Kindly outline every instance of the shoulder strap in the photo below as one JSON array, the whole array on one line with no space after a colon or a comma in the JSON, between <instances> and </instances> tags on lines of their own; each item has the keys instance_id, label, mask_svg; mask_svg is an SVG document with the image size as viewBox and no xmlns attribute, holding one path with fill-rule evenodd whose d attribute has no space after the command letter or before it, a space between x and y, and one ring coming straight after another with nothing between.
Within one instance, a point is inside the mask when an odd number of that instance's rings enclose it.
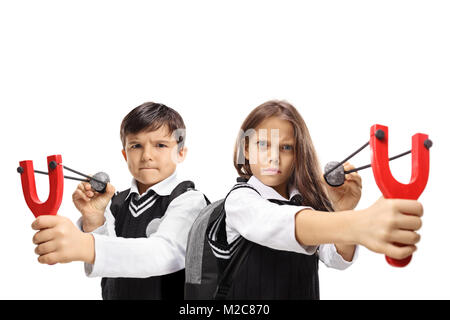
<instances>
[{"instance_id":1,"label":"shoulder strap","mask_svg":"<svg viewBox=\"0 0 450 320\"><path fill-rule=\"evenodd\" d=\"M187 180L180 183L174 188L169 196L169 203L176 198L187 191L195 188L195 184L191 181Z\"/></svg>"},{"instance_id":2,"label":"shoulder strap","mask_svg":"<svg viewBox=\"0 0 450 320\"><path fill-rule=\"evenodd\" d=\"M253 245L254 244L241 236L241 239L239 244L227 265L227 266L219 279L217 289L214 295L214 299L219 300L225 300L227 296L233 282L241 265L247 257L249 252ZM225 201L231 192L237 189L242 188L251 188L260 195L260 194L255 188L248 184L244 181L240 181L240 183L236 184L227 195L223 202L223 212L225 212L224 207Z\"/></svg>"},{"instance_id":3,"label":"shoulder strap","mask_svg":"<svg viewBox=\"0 0 450 320\"><path fill-rule=\"evenodd\" d=\"M117 192L112 198L111 200L111 204L110 208L112 215L113 215L115 219L122 204L123 204L131 189L131 188L128 189L121 192Z\"/></svg>"},{"instance_id":4,"label":"shoulder strap","mask_svg":"<svg viewBox=\"0 0 450 320\"><path fill-rule=\"evenodd\" d=\"M178 184L169 196L168 204L169 203L170 205L170 202L185 192L191 190L196 190L194 182L190 181L189 179ZM207 204L208 205L211 203L207 197L203 194L204 197Z\"/></svg>"}]
</instances>

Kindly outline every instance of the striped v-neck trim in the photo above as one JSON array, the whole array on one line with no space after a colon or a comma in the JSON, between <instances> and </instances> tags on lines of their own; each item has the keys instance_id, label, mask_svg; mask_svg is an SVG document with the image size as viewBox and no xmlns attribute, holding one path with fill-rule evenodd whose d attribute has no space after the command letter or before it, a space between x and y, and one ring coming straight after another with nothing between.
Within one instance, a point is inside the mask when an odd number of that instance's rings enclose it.
<instances>
[{"instance_id":1,"label":"striped v-neck trim","mask_svg":"<svg viewBox=\"0 0 450 320\"><path fill-rule=\"evenodd\" d=\"M134 217L136 217L140 215L153 206L158 197L158 196L153 190L149 190L151 191L143 197L138 200L137 201L133 195L131 199L129 206L129 210Z\"/></svg>"}]
</instances>

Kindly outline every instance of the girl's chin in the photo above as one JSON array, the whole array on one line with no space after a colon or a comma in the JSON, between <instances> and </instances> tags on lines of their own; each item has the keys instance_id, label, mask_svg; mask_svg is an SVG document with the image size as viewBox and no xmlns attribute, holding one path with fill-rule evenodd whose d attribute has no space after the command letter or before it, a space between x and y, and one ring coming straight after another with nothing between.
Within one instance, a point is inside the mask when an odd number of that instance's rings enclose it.
<instances>
[{"instance_id":1,"label":"girl's chin","mask_svg":"<svg viewBox=\"0 0 450 320\"><path fill-rule=\"evenodd\" d=\"M282 178L279 174L273 174L269 175L266 174L262 175L261 175L258 177L257 178L266 185L269 186L274 187L272 186L277 186L283 183Z\"/></svg>"}]
</instances>

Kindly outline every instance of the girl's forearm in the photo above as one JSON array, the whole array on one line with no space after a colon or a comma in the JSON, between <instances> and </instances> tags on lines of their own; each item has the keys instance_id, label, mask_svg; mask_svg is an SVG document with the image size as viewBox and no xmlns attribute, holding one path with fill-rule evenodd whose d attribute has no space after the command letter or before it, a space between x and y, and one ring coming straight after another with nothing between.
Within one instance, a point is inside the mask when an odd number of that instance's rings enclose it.
<instances>
[{"instance_id":1,"label":"girl's forearm","mask_svg":"<svg viewBox=\"0 0 450 320\"><path fill-rule=\"evenodd\" d=\"M309 246L331 243L337 243L343 245L355 245L357 241L354 230L355 226L356 212L351 210L330 213L330 212L317 211L306 209L297 213L295 217L295 233L297 241L302 245Z\"/></svg>"}]
</instances>

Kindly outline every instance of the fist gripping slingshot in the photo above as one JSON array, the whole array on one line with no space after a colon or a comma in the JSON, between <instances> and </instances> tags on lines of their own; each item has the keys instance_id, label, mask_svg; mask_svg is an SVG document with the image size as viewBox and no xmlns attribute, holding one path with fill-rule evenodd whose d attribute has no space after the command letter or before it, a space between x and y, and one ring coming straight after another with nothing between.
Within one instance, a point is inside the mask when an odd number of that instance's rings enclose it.
<instances>
[{"instance_id":1,"label":"fist gripping slingshot","mask_svg":"<svg viewBox=\"0 0 450 320\"><path fill-rule=\"evenodd\" d=\"M326 165L324 176L325 180L330 186L337 187L342 185L345 181L345 174L347 174L372 167L375 180L384 198L417 200L425 188L427 183L429 172L429 150L432 145L432 141L428 139L428 134L418 133L412 136L412 149L388 159L388 127L376 124L370 128L370 140L360 148L341 162L331 162ZM412 153L412 172L409 184L404 184L397 181L392 175L389 165L389 161L403 156ZM364 149L370 144L371 154L371 164L347 171L344 170L343 164L348 160ZM386 260L390 265L398 267L404 267L411 261L412 256L399 260L391 258L386 256Z\"/></svg>"},{"instance_id":2,"label":"fist gripping slingshot","mask_svg":"<svg viewBox=\"0 0 450 320\"><path fill-rule=\"evenodd\" d=\"M109 176L103 172L98 172L92 177L62 165L62 160L61 155L52 155L47 157L48 172L34 170L32 161L30 160L20 161L19 166L17 169L21 176L22 187L25 200L35 217L46 214L47 215L56 215L62 201L64 182L64 178L74 180L88 182L90 183L94 190L100 193L104 193L106 190L107 183L110 182ZM50 191L48 198L45 202L41 202L37 194L34 173L45 174L49 176ZM63 168L86 178L84 179L63 175Z\"/></svg>"}]
</instances>

